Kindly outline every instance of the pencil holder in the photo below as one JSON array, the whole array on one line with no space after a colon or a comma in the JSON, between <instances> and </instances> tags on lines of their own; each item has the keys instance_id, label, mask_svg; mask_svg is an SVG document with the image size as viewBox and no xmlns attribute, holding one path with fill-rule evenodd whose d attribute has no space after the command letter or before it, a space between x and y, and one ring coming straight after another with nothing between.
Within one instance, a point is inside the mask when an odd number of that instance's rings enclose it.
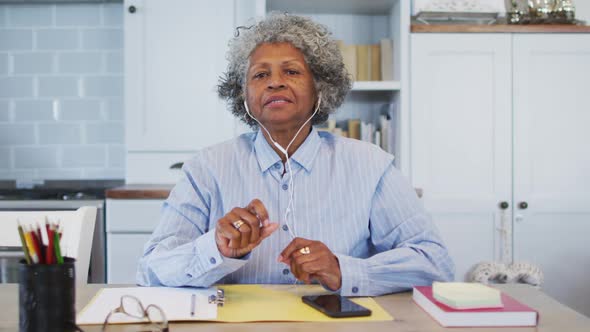
<instances>
[{"instance_id":1,"label":"pencil holder","mask_svg":"<svg viewBox=\"0 0 590 332\"><path fill-rule=\"evenodd\" d=\"M27 264L23 259L19 267L19 331L23 332L44 331L76 331L75 316L75 269L74 265L75 259L64 257L64 264Z\"/></svg>"}]
</instances>

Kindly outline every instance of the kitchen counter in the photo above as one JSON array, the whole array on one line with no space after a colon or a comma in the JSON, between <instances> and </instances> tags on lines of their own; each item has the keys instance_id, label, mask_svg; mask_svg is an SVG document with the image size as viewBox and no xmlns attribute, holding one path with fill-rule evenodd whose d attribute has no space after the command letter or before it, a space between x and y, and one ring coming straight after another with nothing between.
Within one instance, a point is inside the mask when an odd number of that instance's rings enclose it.
<instances>
[{"instance_id":1,"label":"kitchen counter","mask_svg":"<svg viewBox=\"0 0 590 332\"><path fill-rule=\"evenodd\" d=\"M131 184L106 190L106 198L115 199L166 199L174 185L170 184Z\"/></svg>"},{"instance_id":2,"label":"kitchen counter","mask_svg":"<svg viewBox=\"0 0 590 332\"><path fill-rule=\"evenodd\" d=\"M170 184L130 184L124 186L113 188L106 191L106 198L115 199L166 199L174 185ZM422 197L423 191L419 188L415 188L416 192L419 197Z\"/></svg>"},{"instance_id":3,"label":"kitchen counter","mask_svg":"<svg viewBox=\"0 0 590 332\"><path fill-rule=\"evenodd\" d=\"M411 24L411 33L590 33L590 26L586 25L554 24L556 25L532 24L523 25L503 24L491 24L489 25L481 24Z\"/></svg>"}]
</instances>

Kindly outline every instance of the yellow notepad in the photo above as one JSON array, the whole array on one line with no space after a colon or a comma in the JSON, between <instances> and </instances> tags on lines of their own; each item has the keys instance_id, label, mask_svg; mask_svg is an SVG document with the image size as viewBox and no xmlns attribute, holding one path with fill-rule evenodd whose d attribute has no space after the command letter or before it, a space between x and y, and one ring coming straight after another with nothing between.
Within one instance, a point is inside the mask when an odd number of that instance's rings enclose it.
<instances>
[{"instance_id":1,"label":"yellow notepad","mask_svg":"<svg viewBox=\"0 0 590 332\"><path fill-rule=\"evenodd\" d=\"M493 308L500 308L504 306L501 300L501 294L499 290L477 283L449 282L434 282L432 287L433 297L438 301L454 309L470 309Z\"/></svg>"},{"instance_id":2,"label":"yellow notepad","mask_svg":"<svg viewBox=\"0 0 590 332\"><path fill-rule=\"evenodd\" d=\"M354 302L371 310L373 315L364 317L338 318L331 318L302 302L301 297L305 295L316 295L328 292L319 285L299 285L295 286L273 285L219 285L225 292L226 304L218 309L217 321L231 322L274 321L297 321L318 322L351 321L382 321L393 320L392 316L387 313L373 298L350 298Z\"/></svg>"}]
</instances>

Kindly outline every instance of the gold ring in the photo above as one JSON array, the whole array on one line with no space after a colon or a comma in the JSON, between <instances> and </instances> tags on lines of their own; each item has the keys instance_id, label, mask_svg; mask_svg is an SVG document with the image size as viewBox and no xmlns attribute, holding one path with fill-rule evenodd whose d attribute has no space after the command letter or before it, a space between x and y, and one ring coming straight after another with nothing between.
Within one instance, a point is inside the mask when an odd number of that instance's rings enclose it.
<instances>
[{"instance_id":1,"label":"gold ring","mask_svg":"<svg viewBox=\"0 0 590 332\"><path fill-rule=\"evenodd\" d=\"M310 253L310 248L307 246L302 248L299 251L301 254L306 255L310 254L311 252Z\"/></svg>"},{"instance_id":2,"label":"gold ring","mask_svg":"<svg viewBox=\"0 0 590 332\"><path fill-rule=\"evenodd\" d=\"M240 220L235 221L231 224L233 225L235 229L239 230L240 228L244 223L244 220L243 222L240 218Z\"/></svg>"}]
</instances>

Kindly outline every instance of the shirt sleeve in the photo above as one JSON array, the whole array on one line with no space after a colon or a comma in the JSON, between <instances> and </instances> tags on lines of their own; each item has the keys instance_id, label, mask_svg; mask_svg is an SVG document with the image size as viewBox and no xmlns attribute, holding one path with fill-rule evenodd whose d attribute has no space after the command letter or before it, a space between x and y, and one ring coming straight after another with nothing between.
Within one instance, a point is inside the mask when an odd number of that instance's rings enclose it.
<instances>
[{"instance_id":1,"label":"shirt sleeve","mask_svg":"<svg viewBox=\"0 0 590 332\"><path fill-rule=\"evenodd\" d=\"M337 254L341 269L342 281L340 293L346 296L374 296L407 290L417 285L430 285L434 281L448 281L454 279L454 264L430 216L424 209L413 188L400 172L391 164L380 179L373 197L370 215L370 226L371 240L375 254L368 258L358 258Z\"/></svg>"},{"instance_id":2,"label":"shirt sleeve","mask_svg":"<svg viewBox=\"0 0 590 332\"><path fill-rule=\"evenodd\" d=\"M139 261L137 276L137 284L145 286L185 286L208 287L228 274L233 272L245 265L248 260L249 255L242 259L234 259L225 257L219 252L215 240L215 221L210 220L210 209L217 196L214 190L207 189L215 187L212 178L203 175L206 171L198 168L198 164L192 161L183 167L184 176L174 188L162 208L160 221L144 249L143 255ZM201 176L192 176L199 173Z\"/></svg>"}]
</instances>

